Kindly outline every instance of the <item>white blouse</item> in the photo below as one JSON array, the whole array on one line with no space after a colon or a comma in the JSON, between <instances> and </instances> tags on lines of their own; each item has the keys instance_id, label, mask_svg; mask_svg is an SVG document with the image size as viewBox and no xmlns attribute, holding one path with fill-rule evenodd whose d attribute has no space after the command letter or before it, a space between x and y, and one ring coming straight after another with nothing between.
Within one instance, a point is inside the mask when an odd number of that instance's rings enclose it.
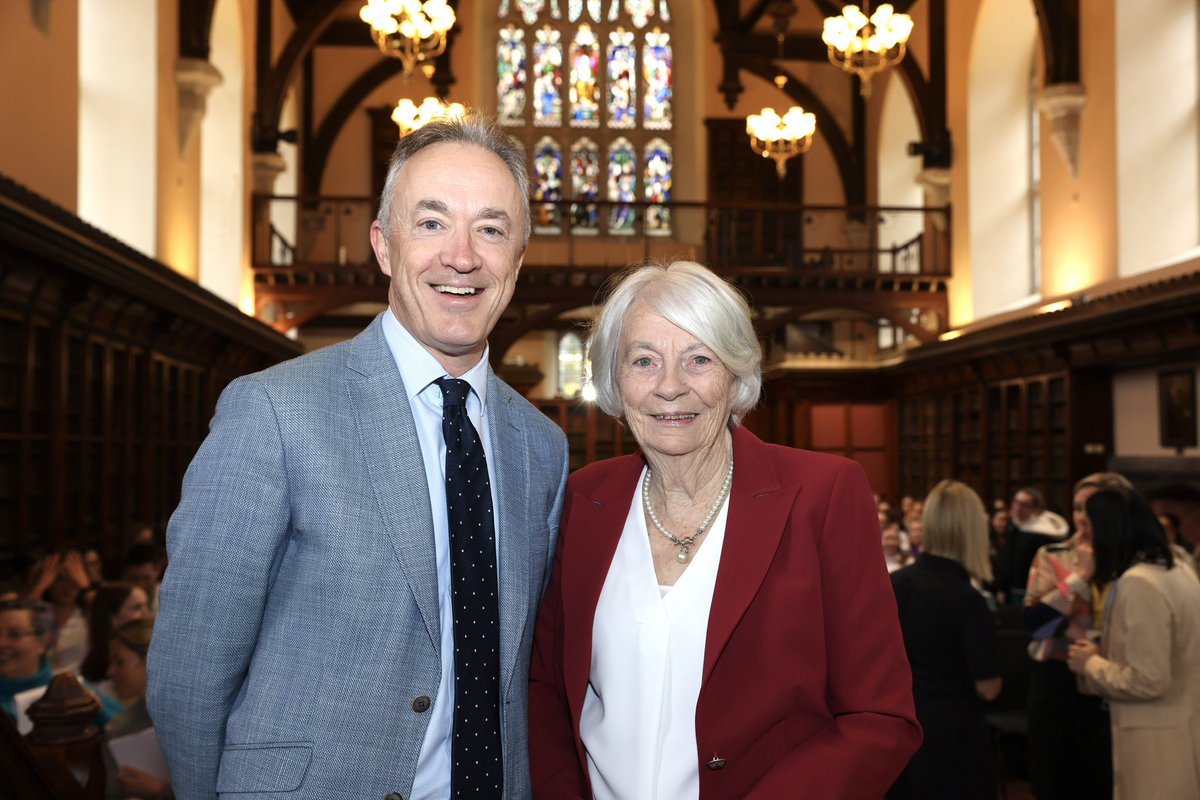
<instances>
[{"instance_id":1,"label":"white blouse","mask_svg":"<svg viewBox=\"0 0 1200 800\"><path fill-rule=\"evenodd\" d=\"M658 586L642 506L640 480L594 616L590 677L580 721L580 734L587 756L593 792L597 800L683 800L699 796L699 763L695 726L696 706L701 685L708 619L726 529L728 501L724 503L691 563L672 587Z\"/></svg>"}]
</instances>

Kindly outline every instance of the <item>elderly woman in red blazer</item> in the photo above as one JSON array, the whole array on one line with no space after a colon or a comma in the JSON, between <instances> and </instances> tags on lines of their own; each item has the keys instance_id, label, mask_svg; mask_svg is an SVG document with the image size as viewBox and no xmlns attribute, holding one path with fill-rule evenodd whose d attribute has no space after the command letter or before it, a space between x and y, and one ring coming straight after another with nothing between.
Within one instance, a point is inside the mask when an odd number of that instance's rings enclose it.
<instances>
[{"instance_id":1,"label":"elderly woman in red blazer","mask_svg":"<svg viewBox=\"0 0 1200 800\"><path fill-rule=\"evenodd\" d=\"M765 444L737 423L759 400L762 359L745 300L726 283L699 264L640 267L620 284L606 303L589 344L598 403L604 411L624 418L642 452L591 465L570 477L555 565L536 628L530 690L530 757L535 798L615 800L753 798L881 798L919 746L922 735L913 710L910 673L879 543L878 517L864 472L851 460Z\"/></svg>"}]
</instances>

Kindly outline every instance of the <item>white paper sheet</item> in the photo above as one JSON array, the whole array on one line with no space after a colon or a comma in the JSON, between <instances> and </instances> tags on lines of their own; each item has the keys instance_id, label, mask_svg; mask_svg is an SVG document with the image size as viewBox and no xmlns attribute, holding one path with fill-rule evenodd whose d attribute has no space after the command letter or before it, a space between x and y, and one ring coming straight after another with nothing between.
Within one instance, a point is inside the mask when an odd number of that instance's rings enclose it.
<instances>
[{"instance_id":1,"label":"white paper sheet","mask_svg":"<svg viewBox=\"0 0 1200 800\"><path fill-rule=\"evenodd\" d=\"M169 782L169 771L163 755L157 743L154 728L152 727L139 732L109 740L108 747L118 767L131 766L144 772L165 783Z\"/></svg>"}]
</instances>

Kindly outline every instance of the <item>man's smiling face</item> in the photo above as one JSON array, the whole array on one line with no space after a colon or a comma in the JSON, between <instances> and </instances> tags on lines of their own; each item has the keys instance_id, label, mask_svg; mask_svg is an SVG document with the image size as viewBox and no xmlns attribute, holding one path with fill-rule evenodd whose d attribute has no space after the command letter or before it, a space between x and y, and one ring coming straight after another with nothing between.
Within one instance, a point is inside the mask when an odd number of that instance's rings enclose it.
<instances>
[{"instance_id":1,"label":"man's smiling face","mask_svg":"<svg viewBox=\"0 0 1200 800\"><path fill-rule=\"evenodd\" d=\"M454 377L475 365L484 349L488 335L510 301L524 253L524 209L517 182L499 157L473 144L443 143L420 150L405 163L398 178L390 230L386 234L377 222L371 227L372 244L382 271L390 276L389 305L396 318Z\"/></svg>"}]
</instances>

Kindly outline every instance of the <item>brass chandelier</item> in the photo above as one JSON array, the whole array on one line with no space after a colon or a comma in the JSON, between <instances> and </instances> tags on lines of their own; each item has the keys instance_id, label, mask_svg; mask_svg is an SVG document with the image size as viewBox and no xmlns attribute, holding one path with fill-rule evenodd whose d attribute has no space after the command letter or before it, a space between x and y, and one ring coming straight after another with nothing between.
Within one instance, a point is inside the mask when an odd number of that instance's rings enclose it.
<instances>
[{"instance_id":1,"label":"brass chandelier","mask_svg":"<svg viewBox=\"0 0 1200 800\"><path fill-rule=\"evenodd\" d=\"M371 26L371 35L382 53L402 61L404 77L410 81L417 63L431 61L446 50L447 34L456 21L455 13L445 0L368 0L359 12L360 18ZM421 67L426 77L431 77L435 68L431 62Z\"/></svg>"},{"instance_id":2,"label":"brass chandelier","mask_svg":"<svg viewBox=\"0 0 1200 800\"><path fill-rule=\"evenodd\" d=\"M747 115L746 129L753 152L775 161L777 174L781 181L786 176L787 161L793 157L805 153L810 148L816 127L815 115L799 106L791 106L781 115L772 108L763 108L760 113ZM782 63L785 34L790 16L795 13L795 5L788 0L772 3L767 12L774 17L778 60ZM786 87L787 79L780 62L780 70L774 80L775 85L782 91Z\"/></svg>"},{"instance_id":3,"label":"brass chandelier","mask_svg":"<svg viewBox=\"0 0 1200 800\"><path fill-rule=\"evenodd\" d=\"M460 102L446 104L434 97L428 96L418 105L408 98L401 99L393 111L391 118L397 124L401 138L434 120L445 119L458 119L465 115L465 107Z\"/></svg>"},{"instance_id":4,"label":"brass chandelier","mask_svg":"<svg viewBox=\"0 0 1200 800\"><path fill-rule=\"evenodd\" d=\"M913 28L912 18L906 14L896 14L892 5L884 2L871 14L869 0L865 0L862 9L855 5L847 5L840 16L825 18L822 39L827 46L829 60L836 66L859 77L861 96L870 97L872 77L901 61L906 53L906 45Z\"/></svg>"}]
</instances>

